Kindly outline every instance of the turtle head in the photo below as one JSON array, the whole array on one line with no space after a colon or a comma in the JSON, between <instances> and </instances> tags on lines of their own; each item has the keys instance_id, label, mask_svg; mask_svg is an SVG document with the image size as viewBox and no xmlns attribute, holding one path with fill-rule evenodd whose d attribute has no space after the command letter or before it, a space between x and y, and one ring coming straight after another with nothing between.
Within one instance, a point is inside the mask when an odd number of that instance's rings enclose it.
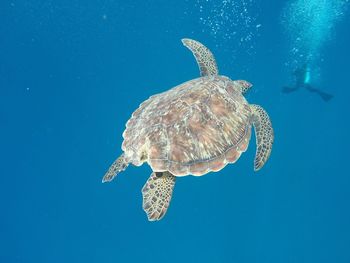
<instances>
[{"instance_id":1,"label":"turtle head","mask_svg":"<svg viewBox=\"0 0 350 263\"><path fill-rule=\"evenodd\" d=\"M233 81L235 86L236 86L238 90L240 90L242 94L245 94L252 86L253 85L249 82L244 80L237 80Z\"/></svg>"}]
</instances>

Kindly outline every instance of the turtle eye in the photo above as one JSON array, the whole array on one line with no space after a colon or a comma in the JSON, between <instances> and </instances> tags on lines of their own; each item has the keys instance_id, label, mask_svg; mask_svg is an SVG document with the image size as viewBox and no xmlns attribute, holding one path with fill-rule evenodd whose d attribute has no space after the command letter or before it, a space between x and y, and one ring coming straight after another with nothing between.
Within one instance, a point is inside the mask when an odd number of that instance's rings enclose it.
<instances>
[{"instance_id":1,"label":"turtle eye","mask_svg":"<svg viewBox=\"0 0 350 263\"><path fill-rule=\"evenodd\" d=\"M155 173L157 177L161 177L163 174L163 172L155 172Z\"/></svg>"}]
</instances>

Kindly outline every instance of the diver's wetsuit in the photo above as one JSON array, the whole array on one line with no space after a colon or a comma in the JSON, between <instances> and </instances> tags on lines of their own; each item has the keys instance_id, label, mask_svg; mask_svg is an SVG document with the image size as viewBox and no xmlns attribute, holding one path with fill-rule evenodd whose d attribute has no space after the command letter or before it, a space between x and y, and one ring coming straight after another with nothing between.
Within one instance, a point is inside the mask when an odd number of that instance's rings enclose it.
<instances>
[{"instance_id":1,"label":"diver's wetsuit","mask_svg":"<svg viewBox=\"0 0 350 263\"><path fill-rule=\"evenodd\" d=\"M309 79L309 75L310 73L307 64L306 64L301 67L295 70L293 74L295 77L295 83L294 87L288 87L286 86L282 88L282 92L287 94L295 91L299 89L300 88L304 88L311 92L319 94L324 101L328 101L333 98L333 95L329 94L326 93L318 89L314 88L308 83Z\"/></svg>"}]
</instances>

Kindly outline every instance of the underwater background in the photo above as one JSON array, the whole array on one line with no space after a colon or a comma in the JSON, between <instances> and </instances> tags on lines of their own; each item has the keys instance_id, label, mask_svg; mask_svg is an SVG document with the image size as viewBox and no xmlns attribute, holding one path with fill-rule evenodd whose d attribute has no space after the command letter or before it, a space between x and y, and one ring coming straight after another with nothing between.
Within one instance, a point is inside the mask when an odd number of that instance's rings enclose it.
<instances>
[{"instance_id":1,"label":"underwater background","mask_svg":"<svg viewBox=\"0 0 350 263\"><path fill-rule=\"evenodd\" d=\"M349 162L350 67L349 0L311 0L265 1L259 0L215 1L205 0L187 1L37 0L4 1L0 1L0 149L1 159L0 209L0 262L293 262L350 262L350 183ZM185 37L196 39L208 46L215 55L220 73L234 79L246 79L254 85L247 97L248 101L263 106L269 114L275 131L275 141L270 159L261 171L254 173L255 135L247 152L233 165L228 165L222 171L199 177L187 177L178 179L171 204L165 217L160 222L148 222L142 207L141 189L151 172L149 166L130 167L109 184L102 184L101 179L111 163L121 154L122 133L127 120L140 103L152 95L199 76L195 59L179 40ZM319 94L303 88L291 93L282 92L284 86L293 86L295 69L308 66L307 83L334 96L325 102Z\"/></svg>"}]
</instances>

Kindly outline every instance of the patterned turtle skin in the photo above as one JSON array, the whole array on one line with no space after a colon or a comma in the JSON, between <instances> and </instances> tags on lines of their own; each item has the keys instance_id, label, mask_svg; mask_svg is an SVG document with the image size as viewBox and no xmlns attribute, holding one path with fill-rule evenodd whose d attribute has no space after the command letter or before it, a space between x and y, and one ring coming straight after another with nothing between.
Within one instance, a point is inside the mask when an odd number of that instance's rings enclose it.
<instances>
[{"instance_id":1,"label":"patterned turtle skin","mask_svg":"<svg viewBox=\"0 0 350 263\"><path fill-rule=\"evenodd\" d=\"M268 159L271 153L274 136L271 122L266 112L261 106L249 104L243 95L247 92L252 85L248 82L243 80L232 80L225 76L219 75L215 59L210 50L199 42L191 39L182 39L183 44L192 51L200 70L201 77L188 81L162 93L154 95L142 103L132 115L126 126L123 136L124 140L122 146L123 153L112 165L103 178L102 182L108 182L114 179L117 174L126 169L129 164L140 166L146 161L154 171L142 189L143 199L143 207L150 221L160 220L165 214L169 206L177 177L190 175L201 176L210 172L216 172L224 168L227 164L236 162L240 155L247 150L251 135L252 126L254 125L257 145L254 167L255 171L261 169Z\"/></svg>"}]
</instances>

